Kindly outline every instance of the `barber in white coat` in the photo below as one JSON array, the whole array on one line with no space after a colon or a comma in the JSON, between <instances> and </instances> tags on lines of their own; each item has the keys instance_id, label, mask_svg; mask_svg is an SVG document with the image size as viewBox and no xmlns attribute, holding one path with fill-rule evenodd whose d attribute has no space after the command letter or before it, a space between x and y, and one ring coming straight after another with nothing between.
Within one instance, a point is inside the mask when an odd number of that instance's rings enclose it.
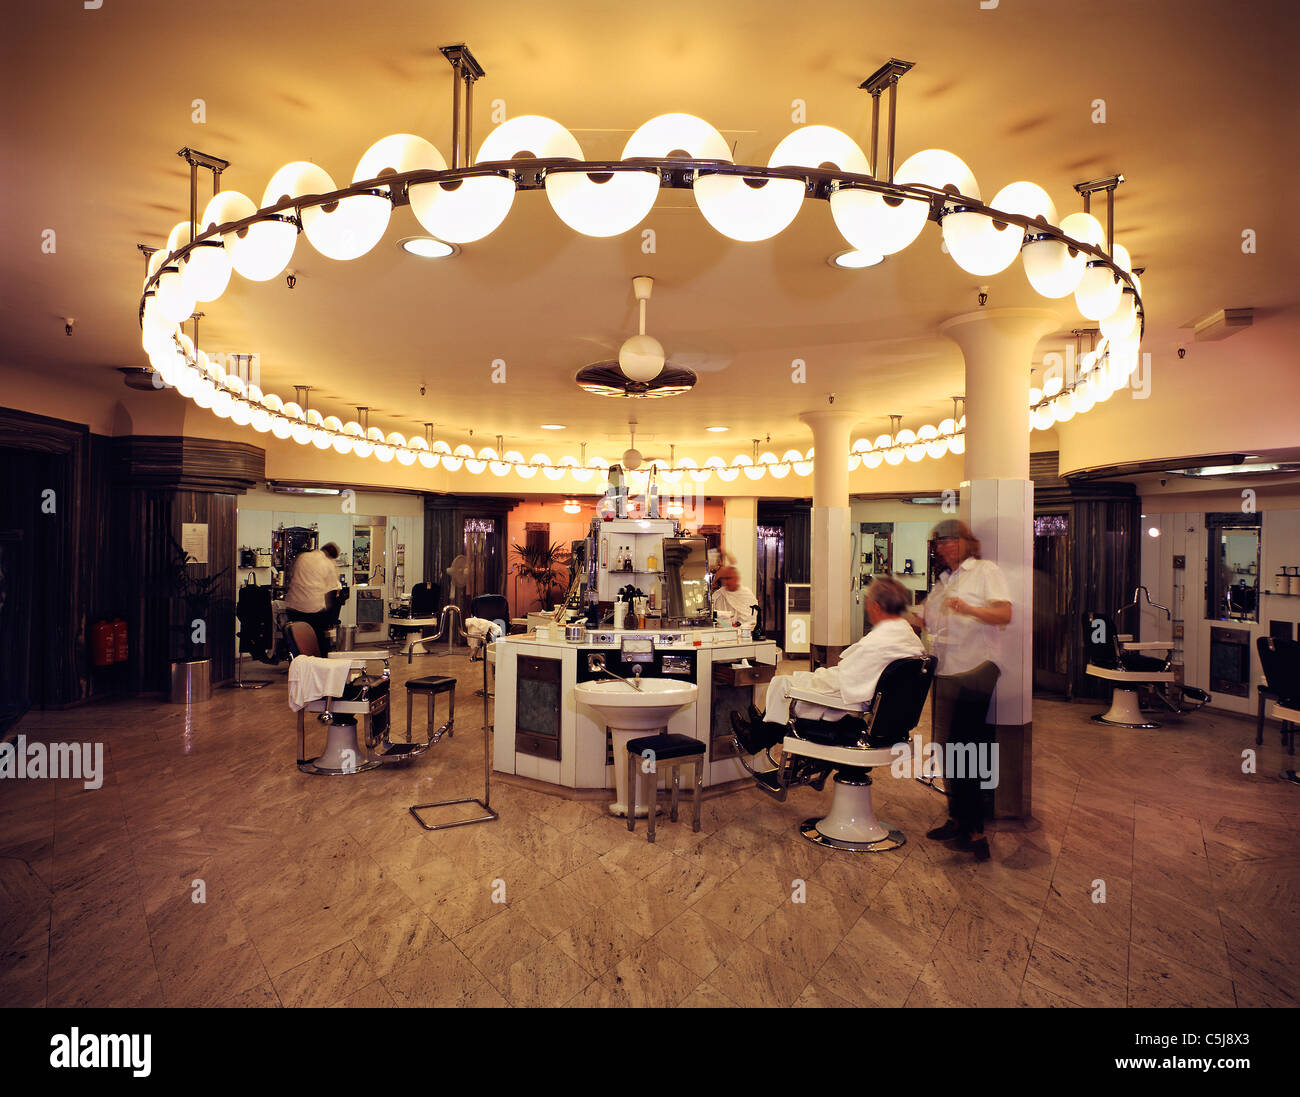
<instances>
[{"instance_id":1,"label":"barber in white coat","mask_svg":"<svg viewBox=\"0 0 1300 1097\"><path fill-rule=\"evenodd\" d=\"M937 524L932 535L945 570L932 589L924 605L924 620L938 660L932 707L935 739L956 748L949 758L973 745L976 751L987 750L994 743L994 729L986 722L989 706L1000 672L1002 631L1013 620L1008 582L994 563L981 559L979 542L966 524L951 518ZM949 802L949 819L926 834L935 841L952 841L981 861L990 859L991 853L984 829L982 789L977 775L944 773Z\"/></svg>"},{"instance_id":2,"label":"barber in white coat","mask_svg":"<svg viewBox=\"0 0 1300 1097\"><path fill-rule=\"evenodd\" d=\"M911 592L891 577L879 577L864 591L867 616L872 628L868 634L844 651L837 666L774 677L769 685L763 715L751 708L748 721L738 713L732 713L732 726L742 747L754 754L780 741L791 715L806 719L839 720L850 713L800 700L791 703L787 692L792 686L822 692L839 702L865 706L873 697L881 673L894 660L925 655L924 647L914 628L903 615L911 601Z\"/></svg>"},{"instance_id":3,"label":"barber in white coat","mask_svg":"<svg viewBox=\"0 0 1300 1097\"><path fill-rule=\"evenodd\" d=\"M711 607L715 612L729 614L732 621L737 621L744 627L753 627L757 619L755 608L759 603L752 589L741 585L738 569L728 564L719 569L715 577L715 589L712 596Z\"/></svg>"}]
</instances>

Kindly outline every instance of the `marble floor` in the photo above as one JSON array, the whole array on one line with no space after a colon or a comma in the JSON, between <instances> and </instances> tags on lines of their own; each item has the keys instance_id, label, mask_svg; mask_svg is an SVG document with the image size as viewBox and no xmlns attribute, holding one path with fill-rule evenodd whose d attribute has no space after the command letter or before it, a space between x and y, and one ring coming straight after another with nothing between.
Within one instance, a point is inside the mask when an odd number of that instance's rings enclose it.
<instances>
[{"instance_id":1,"label":"marble floor","mask_svg":"<svg viewBox=\"0 0 1300 1097\"><path fill-rule=\"evenodd\" d=\"M458 655L394 661L395 721L405 723L404 677L441 672L459 677L457 733L410 767L336 779L297 773L283 667L264 691L221 690L194 708L131 700L29 715L18 729L30 739L104 742L107 776L96 792L72 781L0 780L0 1002L12 1006L332 1006L336 1005L605 1006L1070 1006L1296 1006L1300 1000L1300 866L1294 854L1300 789L1277 779L1288 760L1271 728L1253 774L1243 774L1243 750L1254 748L1253 722L1204 712L1151 732L1101 728L1087 719L1099 705L1035 702L1034 822L992 832L993 859L981 865L923 837L945 814L942 799L916 782L877 777L877 812L909 836L901 850L877 855L831 854L798 838L794 826L829 799L804 788L781 805L750 789L707 800L702 834L665 822L653 847L594 802L567 800L497 782L498 823L425 834L407 805L481 791L481 666Z\"/></svg>"}]
</instances>

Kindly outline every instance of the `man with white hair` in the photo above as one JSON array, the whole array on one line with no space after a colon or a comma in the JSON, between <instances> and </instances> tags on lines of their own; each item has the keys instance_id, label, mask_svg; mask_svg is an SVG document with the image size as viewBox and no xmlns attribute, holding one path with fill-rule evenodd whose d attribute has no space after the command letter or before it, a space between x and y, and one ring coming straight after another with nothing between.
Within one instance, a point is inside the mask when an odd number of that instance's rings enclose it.
<instances>
[{"instance_id":1,"label":"man with white hair","mask_svg":"<svg viewBox=\"0 0 1300 1097\"><path fill-rule=\"evenodd\" d=\"M753 627L757 619L756 608L759 604L754 592L741 584L739 572L735 566L729 564L719 568L715 578L715 587L711 601L711 608L716 612L729 615L731 620L738 621L743 627Z\"/></svg>"},{"instance_id":2,"label":"man with white hair","mask_svg":"<svg viewBox=\"0 0 1300 1097\"><path fill-rule=\"evenodd\" d=\"M836 701L865 706L872 699L880 675L889 664L898 659L923 656L926 652L913 625L904 616L911 601L911 591L890 577L877 577L863 593L871 632L845 650L836 666L774 677L767 689L764 714L751 705L748 718L735 711L730 716L738 743L747 753L755 754L778 743L784 737L792 708L795 718L835 721L851 714L840 708L829 708L800 700L791 703L787 693L791 686L823 692Z\"/></svg>"}]
</instances>

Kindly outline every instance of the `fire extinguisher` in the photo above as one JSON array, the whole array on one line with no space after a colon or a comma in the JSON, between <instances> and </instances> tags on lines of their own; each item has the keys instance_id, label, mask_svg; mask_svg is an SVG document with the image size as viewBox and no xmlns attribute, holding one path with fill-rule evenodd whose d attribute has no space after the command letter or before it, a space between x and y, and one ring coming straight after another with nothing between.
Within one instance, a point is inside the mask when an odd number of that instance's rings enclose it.
<instances>
[{"instance_id":1,"label":"fire extinguisher","mask_svg":"<svg viewBox=\"0 0 1300 1097\"><path fill-rule=\"evenodd\" d=\"M123 663L128 660L129 652L128 626L124 619L116 618L112 621L113 635L113 663Z\"/></svg>"},{"instance_id":2,"label":"fire extinguisher","mask_svg":"<svg viewBox=\"0 0 1300 1097\"><path fill-rule=\"evenodd\" d=\"M97 667L104 667L110 665L114 662L115 645L114 640L114 630L112 624L104 619L93 624L91 632L91 650L92 664Z\"/></svg>"}]
</instances>

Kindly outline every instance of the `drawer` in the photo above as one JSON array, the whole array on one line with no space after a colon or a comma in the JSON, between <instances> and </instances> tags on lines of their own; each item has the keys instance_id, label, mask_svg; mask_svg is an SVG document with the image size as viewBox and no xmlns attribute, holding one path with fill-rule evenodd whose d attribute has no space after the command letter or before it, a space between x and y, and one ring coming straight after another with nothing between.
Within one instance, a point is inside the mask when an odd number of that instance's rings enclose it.
<instances>
[{"instance_id":1,"label":"drawer","mask_svg":"<svg viewBox=\"0 0 1300 1097\"><path fill-rule=\"evenodd\" d=\"M746 668L739 668L729 665L715 665L713 669L713 682L720 685L749 686L769 683L775 675L775 667L770 665L756 665Z\"/></svg>"}]
</instances>

